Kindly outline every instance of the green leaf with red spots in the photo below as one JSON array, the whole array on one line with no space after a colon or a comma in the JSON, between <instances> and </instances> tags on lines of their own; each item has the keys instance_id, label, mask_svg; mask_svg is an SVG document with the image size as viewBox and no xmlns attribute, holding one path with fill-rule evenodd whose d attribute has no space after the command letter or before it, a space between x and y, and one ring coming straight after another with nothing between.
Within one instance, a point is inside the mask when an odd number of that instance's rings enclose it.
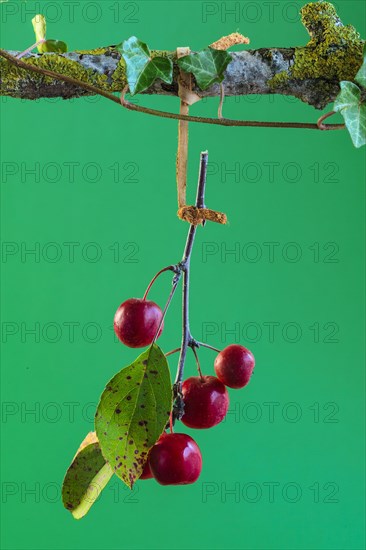
<instances>
[{"instance_id":1,"label":"green leaf with red spots","mask_svg":"<svg viewBox=\"0 0 366 550\"><path fill-rule=\"evenodd\" d=\"M90 432L86 437L80 446L65 476L62 488L62 498L65 508L71 512L75 519L80 519L85 516L113 475L113 470L103 456L95 432Z\"/></svg>"},{"instance_id":2,"label":"green leaf with red spots","mask_svg":"<svg viewBox=\"0 0 366 550\"><path fill-rule=\"evenodd\" d=\"M145 351L131 364L122 370L110 380L100 399L95 418L95 428L104 457L110 464L115 474L120 478L131 488L136 480L140 477L150 449L155 443L163 432L168 420L172 405L172 391L170 375L166 357L158 346L154 344Z\"/></svg>"}]
</instances>

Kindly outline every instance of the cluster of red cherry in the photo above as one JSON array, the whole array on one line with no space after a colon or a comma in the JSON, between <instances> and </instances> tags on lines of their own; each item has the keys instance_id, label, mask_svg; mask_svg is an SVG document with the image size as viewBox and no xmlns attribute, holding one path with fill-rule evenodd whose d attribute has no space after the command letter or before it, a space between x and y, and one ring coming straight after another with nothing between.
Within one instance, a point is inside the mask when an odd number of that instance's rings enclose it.
<instances>
[{"instance_id":1,"label":"cluster of red cherry","mask_svg":"<svg viewBox=\"0 0 366 550\"><path fill-rule=\"evenodd\" d=\"M228 412L229 398L226 386L235 389L242 388L248 384L255 364L254 358L251 352L243 346L234 344L228 346L217 354L214 364L216 376L203 375L191 377L185 380L182 385L182 391L184 407L184 413L181 420L189 428L203 429L213 427L222 421ZM140 479L148 479L154 477L161 485L177 485L194 483L199 477L202 466L202 458L200 450L193 438L186 434L170 432L164 432L150 451L149 456ZM156 335L160 337L163 327L163 312L157 304L150 300L132 298L121 304L114 317L114 330L121 342L130 347L135 348L145 347L151 344Z\"/></svg>"}]
</instances>

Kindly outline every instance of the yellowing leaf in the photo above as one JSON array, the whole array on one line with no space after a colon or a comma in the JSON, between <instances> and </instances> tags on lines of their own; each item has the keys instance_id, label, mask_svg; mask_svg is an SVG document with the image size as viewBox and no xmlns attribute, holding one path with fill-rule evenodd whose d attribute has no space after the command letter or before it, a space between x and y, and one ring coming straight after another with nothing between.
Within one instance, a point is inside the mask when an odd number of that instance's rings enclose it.
<instances>
[{"instance_id":1,"label":"yellowing leaf","mask_svg":"<svg viewBox=\"0 0 366 550\"><path fill-rule=\"evenodd\" d=\"M75 519L81 519L87 513L109 481L113 474L113 470L104 458L101 452L98 440L95 432L90 432L82 442L64 478L62 489L62 498L65 508L71 512Z\"/></svg>"}]
</instances>

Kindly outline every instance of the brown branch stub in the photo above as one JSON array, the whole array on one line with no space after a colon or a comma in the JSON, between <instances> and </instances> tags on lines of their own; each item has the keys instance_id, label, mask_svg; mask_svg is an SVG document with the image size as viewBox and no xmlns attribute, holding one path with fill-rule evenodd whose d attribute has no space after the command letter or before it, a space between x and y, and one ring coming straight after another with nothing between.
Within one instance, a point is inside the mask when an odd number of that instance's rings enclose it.
<instances>
[{"instance_id":1,"label":"brown branch stub","mask_svg":"<svg viewBox=\"0 0 366 550\"><path fill-rule=\"evenodd\" d=\"M179 218L193 225L202 225L204 221L208 220L214 222L221 224L227 224L227 217L224 213L213 210L206 208L198 208L194 206L190 206L186 205L179 209L177 214Z\"/></svg>"},{"instance_id":2,"label":"brown branch stub","mask_svg":"<svg viewBox=\"0 0 366 550\"><path fill-rule=\"evenodd\" d=\"M246 45L250 43L250 39L237 32L226 36L221 37L221 38L210 45L210 48L220 50L226 50L235 45L246 44Z\"/></svg>"}]
</instances>

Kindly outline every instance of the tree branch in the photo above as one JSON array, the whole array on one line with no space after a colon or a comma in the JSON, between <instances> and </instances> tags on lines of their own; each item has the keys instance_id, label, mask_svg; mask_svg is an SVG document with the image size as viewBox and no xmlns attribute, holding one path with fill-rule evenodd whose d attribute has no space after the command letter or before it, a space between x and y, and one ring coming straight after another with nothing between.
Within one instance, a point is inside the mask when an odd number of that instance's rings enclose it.
<instances>
[{"instance_id":1,"label":"tree branch","mask_svg":"<svg viewBox=\"0 0 366 550\"><path fill-rule=\"evenodd\" d=\"M301 11L302 21L310 35L310 41L305 47L281 48L267 48L231 53L232 61L226 70L223 88L225 96L232 96L254 94L280 94L294 96L320 110L334 100L339 91L339 81L344 80L353 80L362 62L363 41L352 26L343 26L333 6L326 2L314 2L303 7ZM110 46L94 50L70 52L62 55L56 54L29 54L22 59L27 63L81 80L110 93L121 91L127 85L124 61L114 46ZM72 84L16 67L0 56L0 95L17 98L30 99L61 97L65 99L93 94ZM178 95L176 53L154 50L151 56L162 55L171 57L174 63L174 78L171 85L158 80L145 92L149 94ZM220 85L214 85L204 92L195 86L193 91L203 97L220 96ZM15 56L19 52L8 52Z\"/></svg>"}]
</instances>

